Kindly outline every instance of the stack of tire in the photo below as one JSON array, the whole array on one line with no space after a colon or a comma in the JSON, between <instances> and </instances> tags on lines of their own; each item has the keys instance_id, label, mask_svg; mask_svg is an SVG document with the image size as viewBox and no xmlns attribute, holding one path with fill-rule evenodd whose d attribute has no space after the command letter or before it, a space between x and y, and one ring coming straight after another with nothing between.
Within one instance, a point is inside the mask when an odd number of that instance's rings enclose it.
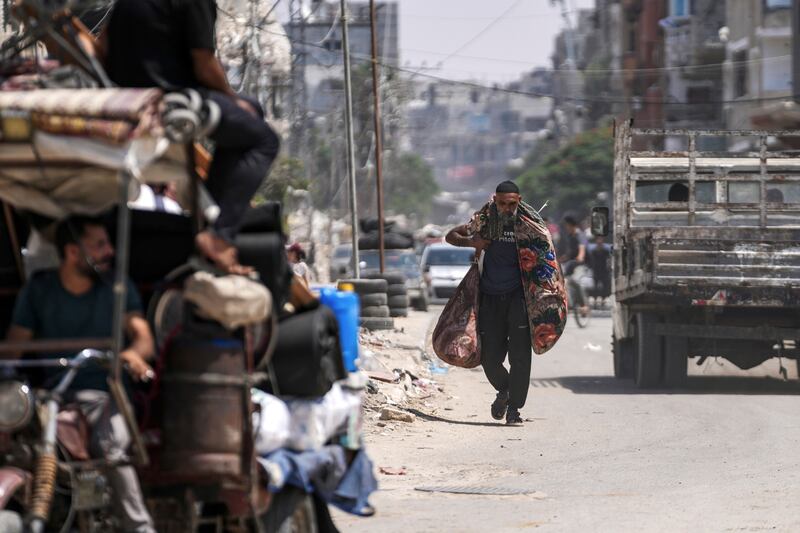
<instances>
[{"instance_id":1,"label":"stack of tire","mask_svg":"<svg viewBox=\"0 0 800 533\"><path fill-rule=\"evenodd\" d=\"M375 279L384 279L387 283L387 303L391 317L404 317L408 316L408 309L410 305L410 301L405 283L405 276L401 273L396 273L373 274L367 275L368 278Z\"/></svg>"},{"instance_id":2,"label":"stack of tire","mask_svg":"<svg viewBox=\"0 0 800 533\"><path fill-rule=\"evenodd\" d=\"M387 281L383 279L345 279L337 281L339 290L346 284L352 285L353 289L359 297L360 305L360 326L370 330L389 330L394 328L394 323L389 306L387 291L389 286Z\"/></svg>"}]
</instances>

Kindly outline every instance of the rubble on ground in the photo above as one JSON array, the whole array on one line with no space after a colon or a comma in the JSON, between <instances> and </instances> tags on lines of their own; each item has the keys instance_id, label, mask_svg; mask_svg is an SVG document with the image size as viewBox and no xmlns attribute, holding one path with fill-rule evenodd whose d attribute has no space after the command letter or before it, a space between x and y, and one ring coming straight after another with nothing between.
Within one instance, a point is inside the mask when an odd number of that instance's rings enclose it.
<instances>
[{"instance_id":1,"label":"rubble on ground","mask_svg":"<svg viewBox=\"0 0 800 533\"><path fill-rule=\"evenodd\" d=\"M364 400L365 418L365 430L377 432L392 431L398 426L412 422L417 418L408 409L429 410L436 397L444 394L444 387L435 380L435 375L447 372L438 363L434 355L429 354L424 343L417 340L402 330L388 331L369 331L362 329L360 333L360 367L367 375L369 379Z\"/></svg>"}]
</instances>

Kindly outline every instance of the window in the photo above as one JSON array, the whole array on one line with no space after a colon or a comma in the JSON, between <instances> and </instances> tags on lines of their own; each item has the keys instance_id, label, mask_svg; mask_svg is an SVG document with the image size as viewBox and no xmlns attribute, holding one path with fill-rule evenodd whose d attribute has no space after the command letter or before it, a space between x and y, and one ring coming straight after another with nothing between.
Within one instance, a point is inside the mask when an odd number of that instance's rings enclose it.
<instances>
[{"instance_id":1,"label":"window","mask_svg":"<svg viewBox=\"0 0 800 533\"><path fill-rule=\"evenodd\" d=\"M690 9L690 0L671 0L671 15L678 17L686 16L691 14Z\"/></svg>"},{"instance_id":2,"label":"window","mask_svg":"<svg viewBox=\"0 0 800 533\"><path fill-rule=\"evenodd\" d=\"M431 249L427 257L427 264L430 266L469 266L474 256L474 250L470 248L439 248L437 249Z\"/></svg>"},{"instance_id":3,"label":"window","mask_svg":"<svg viewBox=\"0 0 800 533\"><path fill-rule=\"evenodd\" d=\"M769 11L783 9L790 9L791 7L792 0L763 0L764 4L764 10Z\"/></svg>"},{"instance_id":4,"label":"window","mask_svg":"<svg viewBox=\"0 0 800 533\"><path fill-rule=\"evenodd\" d=\"M665 182L661 181L640 181L636 183L635 196L635 201L646 203L683 202L688 202L688 181ZM695 187L695 200L697 204L703 204L714 203L715 193L715 186L714 182L706 181L697 181Z\"/></svg>"},{"instance_id":5,"label":"window","mask_svg":"<svg viewBox=\"0 0 800 533\"><path fill-rule=\"evenodd\" d=\"M733 59L734 63L733 67L734 77L734 97L741 97L746 96L749 92L748 87L749 83L748 76L748 71L749 65L747 64L748 58L748 52L744 50L733 53Z\"/></svg>"},{"instance_id":6,"label":"window","mask_svg":"<svg viewBox=\"0 0 800 533\"><path fill-rule=\"evenodd\" d=\"M736 204L737 203L756 203L760 202L760 185L756 182L730 182L728 185L728 203Z\"/></svg>"},{"instance_id":7,"label":"window","mask_svg":"<svg viewBox=\"0 0 800 533\"><path fill-rule=\"evenodd\" d=\"M342 41L340 40L327 40L324 44L325 49L329 51L337 51L342 49Z\"/></svg>"}]
</instances>

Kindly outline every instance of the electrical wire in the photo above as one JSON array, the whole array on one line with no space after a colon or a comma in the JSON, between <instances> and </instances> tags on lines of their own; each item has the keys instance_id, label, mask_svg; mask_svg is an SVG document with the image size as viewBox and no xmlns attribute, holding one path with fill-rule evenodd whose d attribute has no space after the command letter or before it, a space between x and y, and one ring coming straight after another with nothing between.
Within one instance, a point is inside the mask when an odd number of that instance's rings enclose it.
<instances>
[{"instance_id":1,"label":"electrical wire","mask_svg":"<svg viewBox=\"0 0 800 533\"><path fill-rule=\"evenodd\" d=\"M476 41L499 22L505 18L509 14L520 4L522 0L515 0L510 6L466 42L444 58L441 62L444 63L468 47Z\"/></svg>"},{"instance_id":2,"label":"electrical wire","mask_svg":"<svg viewBox=\"0 0 800 533\"><path fill-rule=\"evenodd\" d=\"M657 73L661 72L678 71L715 70L727 65L734 66L757 64L762 64L772 61L791 59L792 55L788 54L738 61L733 61L726 63L710 63L699 65L693 65L628 69L616 68L596 68L578 69L577 73L584 75L602 74ZM564 72L563 70L550 68L538 67L528 61L480 56L458 54L452 57L524 65L539 72L558 73ZM447 57L448 53L410 48L402 48L399 50Z\"/></svg>"},{"instance_id":3,"label":"electrical wire","mask_svg":"<svg viewBox=\"0 0 800 533\"><path fill-rule=\"evenodd\" d=\"M784 96L776 96L734 99L712 100L701 102L687 102L648 98L643 96L633 96L629 98L579 97L572 97L532 91L526 91L493 85L487 85L465 80L456 80L388 63L380 59L376 62L384 68L430 79L446 84L463 86L481 90L510 94L535 98L549 98L578 103L630 104L633 100L642 105L654 104L667 106L730 105L737 105L749 103L781 102L791 100L800 96L800 94L792 94ZM259 25L255 25L264 32L287 38L291 43L319 48L328 51L326 47L313 43L292 39L285 33L278 33L269 30ZM372 62L371 57L365 54L349 53L351 59L362 62ZM232 16L224 11L225 15ZM628 72L624 70L619 72Z\"/></svg>"}]
</instances>

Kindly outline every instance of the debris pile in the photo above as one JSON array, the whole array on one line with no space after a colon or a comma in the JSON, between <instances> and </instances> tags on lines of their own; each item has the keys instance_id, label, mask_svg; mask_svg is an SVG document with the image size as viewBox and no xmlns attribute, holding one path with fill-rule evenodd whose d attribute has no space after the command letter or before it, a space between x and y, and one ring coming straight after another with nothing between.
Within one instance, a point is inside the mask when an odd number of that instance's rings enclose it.
<instances>
[{"instance_id":1,"label":"debris pile","mask_svg":"<svg viewBox=\"0 0 800 533\"><path fill-rule=\"evenodd\" d=\"M367 392L364 401L366 431L392 431L400 424L413 423L417 417L408 410L417 409L430 410L435 396L444 392L443 386L435 381L434 376L448 372L427 352L423 343L416 345L412 344L413 338L402 330L370 332L362 329L360 336L360 356L359 367L368 375Z\"/></svg>"}]
</instances>

